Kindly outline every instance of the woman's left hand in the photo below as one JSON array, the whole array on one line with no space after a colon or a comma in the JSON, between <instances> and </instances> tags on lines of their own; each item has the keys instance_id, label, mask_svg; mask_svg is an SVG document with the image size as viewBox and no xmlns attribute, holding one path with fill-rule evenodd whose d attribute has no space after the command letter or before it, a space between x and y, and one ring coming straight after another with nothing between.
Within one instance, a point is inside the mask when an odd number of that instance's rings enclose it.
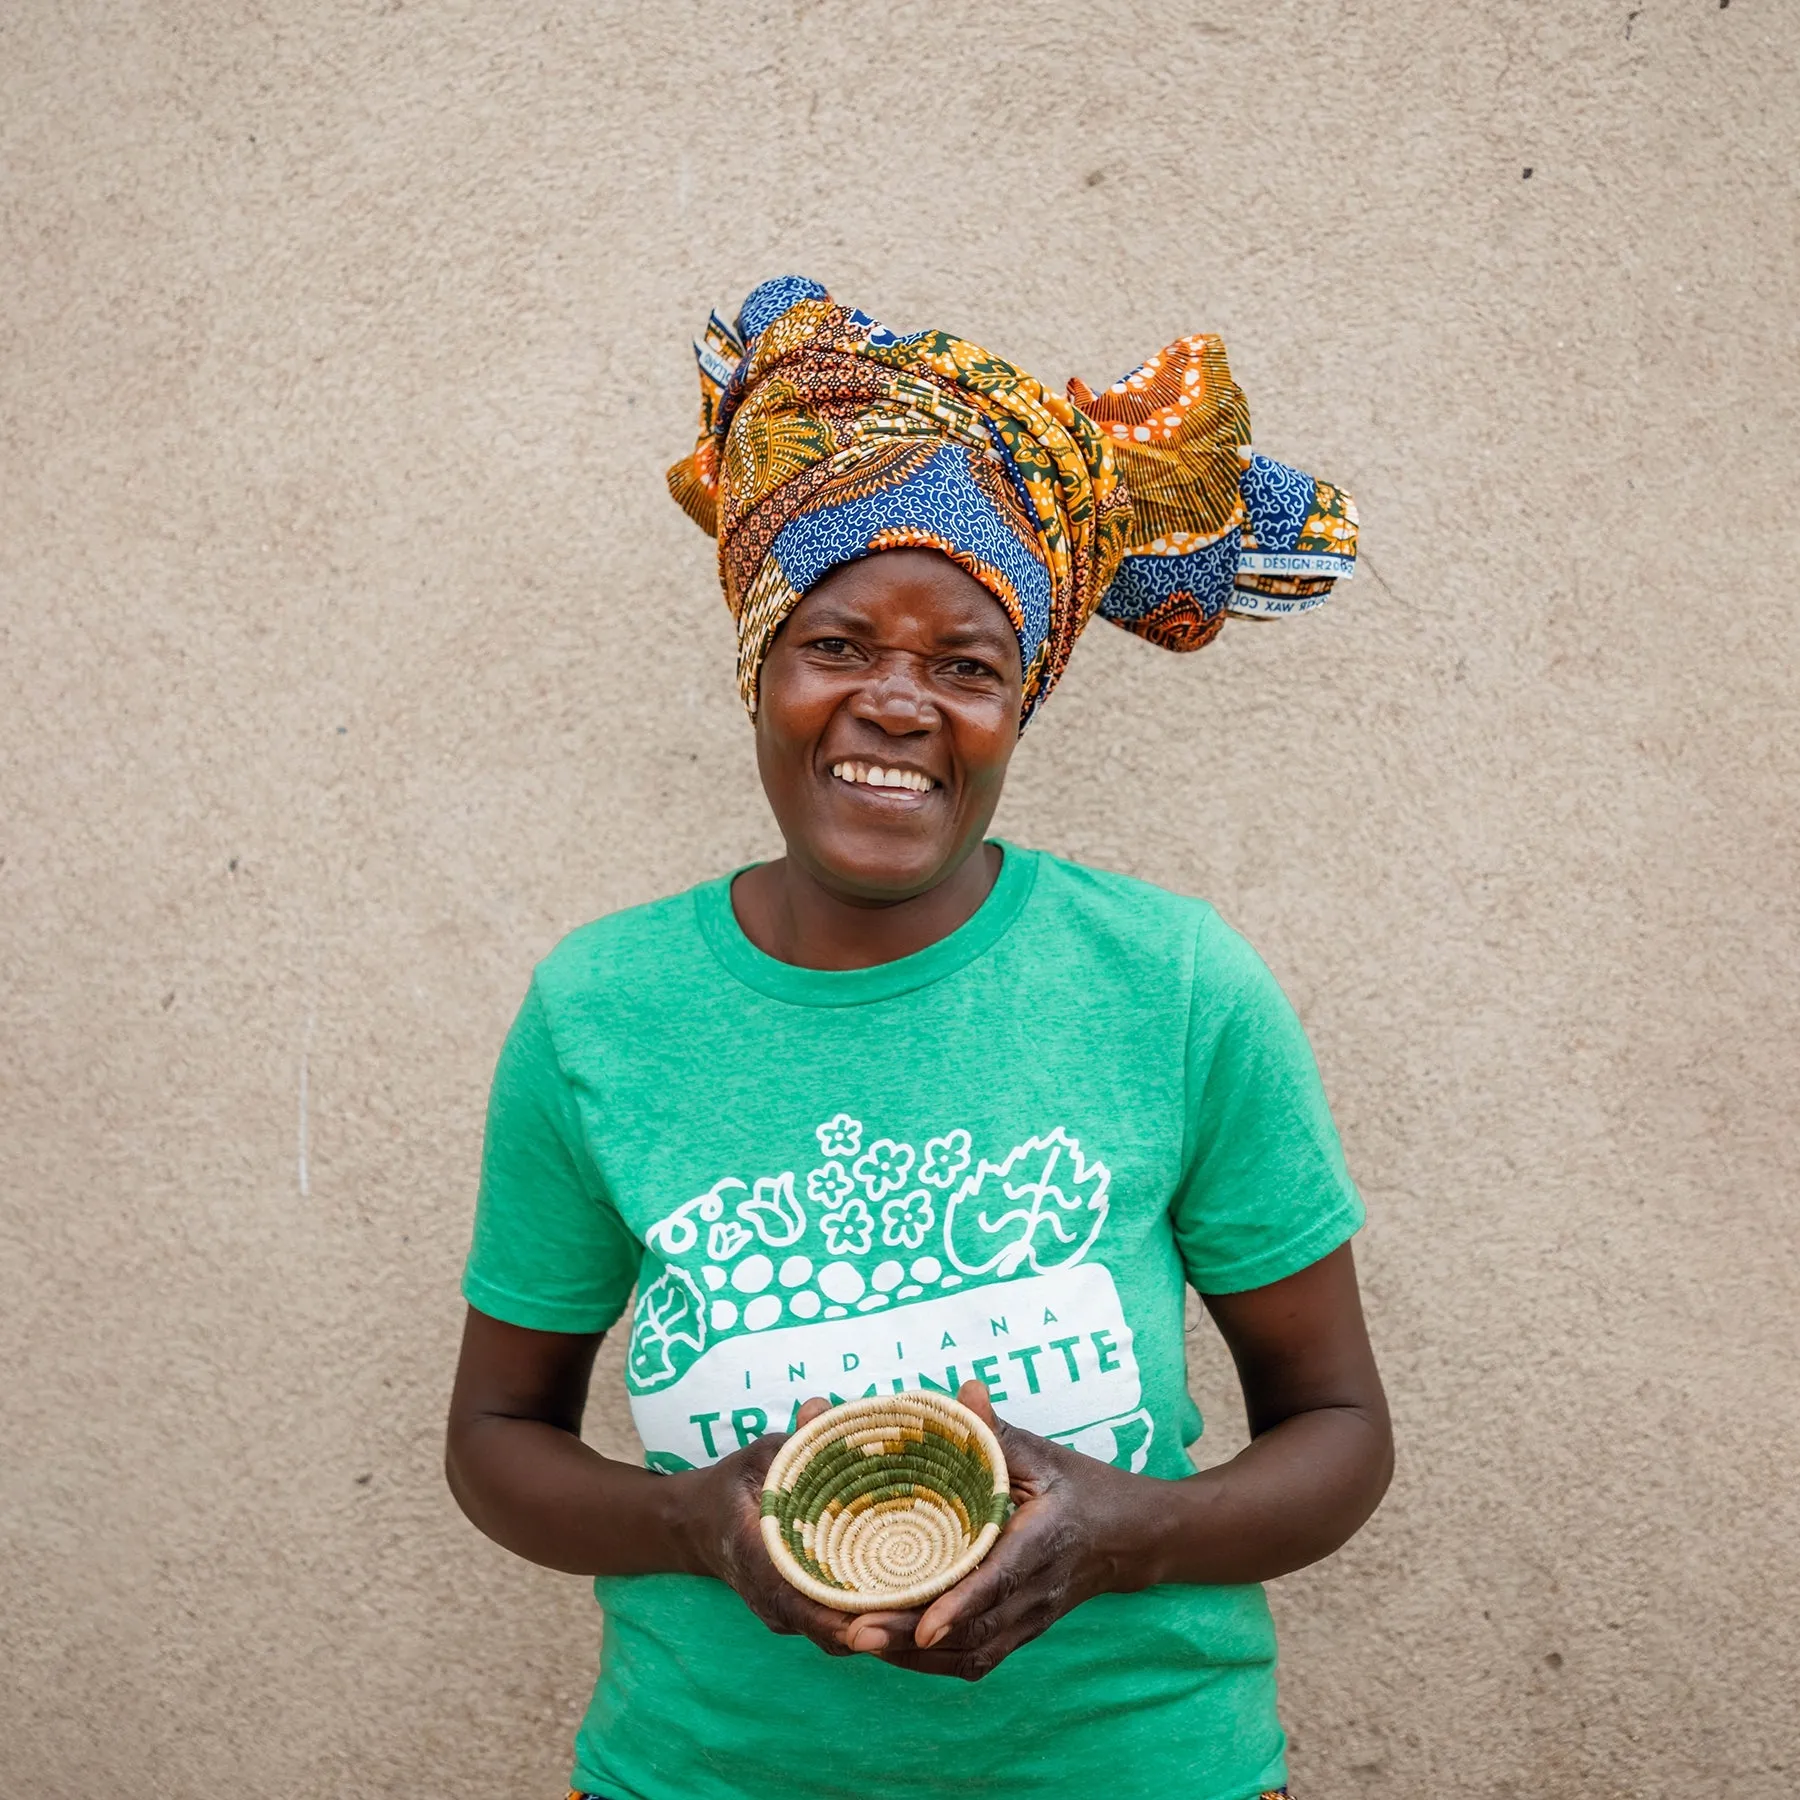
<instances>
[{"instance_id":1,"label":"woman's left hand","mask_svg":"<svg viewBox=\"0 0 1800 1800\"><path fill-rule=\"evenodd\" d=\"M867 1613L853 1620L845 1638L849 1648L917 1672L978 1680L1076 1605L1102 1591L1146 1585L1154 1576L1141 1572L1142 1523L1165 1483L1129 1474L1006 1423L995 1416L985 1386L973 1380L963 1385L957 1397L993 1428L1005 1454L1016 1509L988 1556L974 1572L921 1610Z\"/></svg>"},{"instance_id":2,"label":"woman's left hand","mask_svg":"<svg viewBox=\"0 0 1800 1800\"><path fill-rule=\"evenodd\" d=\"M1175 1481L1124 1472L996 1419L983 1385L966 1382L958 1397L993 1426L1006 1457L1017 1509L979 1569L920 1611L861 1614L843 1635L844 1646L919 1672L979 1679L1081 1602L1102 1592L1135 1590L1159 1583L1230 1585L1263 1582L1315 1562L1344 1544L1378 1505L1392 1472L1393 1448L1386 1403L1364 1328L1350 1246L1346 1243L1305 1269L1262 1288L1202 1297L1229 1348L1243 1387L1251 1442L1228 1462Z\"/></svg>"}]
</instances>

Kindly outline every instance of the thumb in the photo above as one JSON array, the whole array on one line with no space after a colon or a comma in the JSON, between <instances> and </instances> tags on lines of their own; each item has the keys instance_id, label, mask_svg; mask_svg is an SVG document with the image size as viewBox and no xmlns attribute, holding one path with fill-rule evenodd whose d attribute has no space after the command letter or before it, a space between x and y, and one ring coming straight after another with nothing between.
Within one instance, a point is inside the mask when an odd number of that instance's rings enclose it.
<instances>
[{"instance_id":1,"label":"thumb","mask_svg":"<svg viewBox=\"0 0 1800 1800\"><path fill-rule=\"evenodd\" d=\"M1007 1428L994 1411L989 1391L986 1385L978 1379L971 1379L961 1384L957 1396L958 1401L981 1418L986 1425L998 1435L1004 1432Z\"/></svg>"},{"instance_id":2,"label":"thumb","mask_svg":"<svg viewBox=\"0 0 1800 1800\"><path fill-rule=\"evenodd\" d=\"M985 1422L998 1439L1014 1486L1016 1499L1020 1498L1020 1483L1034 1481L1044 1467L1043 1452L1054 1449L1040 1437L1013 1425L996 1414L988 1388L978 1380L970 1380L959 1387L957 1399Z\"/></svg>"}]
</instances>

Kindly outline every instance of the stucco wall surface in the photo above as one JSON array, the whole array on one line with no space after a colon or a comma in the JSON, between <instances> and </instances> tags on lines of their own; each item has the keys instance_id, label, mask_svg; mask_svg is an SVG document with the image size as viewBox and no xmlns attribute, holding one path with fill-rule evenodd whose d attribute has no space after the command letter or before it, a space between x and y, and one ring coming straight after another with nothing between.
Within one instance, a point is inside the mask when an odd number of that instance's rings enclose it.
<instances>
[{"instance_id":1,"label":"stucco wall surface","mask_svg":"<svg viewBox=\"0 0 1800 1800\"><path fill-rule=\"evenodd\" d=\"M1800 1781L1794 1083L1797 959L1795 626L1800 70L1788 0L1015 4L476 5L469 0L10 0L0 11L0 1082L0 1792L49 1799L557 1794L599 1631L584 1585L514 1562L461 1521L438 1470L486 1077L531 964L571 925L771 852L706 542L664 497L661 469L692 442L691 334L760 277L800 269L894 325L950 324L1051 379L1106 380L1183 331L1222 331L1267 449L1342 481L1362 505L1365 565L1324 613L1176 659L1097 625L1021 751L1000 824L1010 836L1208 895L1268 956L1307 1020L1372 1217L1360 1254L1402 1450L1393 1497L1349 1550L1276 1590L1297 1781L1309 1796L1775 1800ZM1222 1455L1238 1430L1225 1359L1202 1333L1195 1374ZM612 1348L593 1433L630 1453Z\"/></svg>"}]
</instances>

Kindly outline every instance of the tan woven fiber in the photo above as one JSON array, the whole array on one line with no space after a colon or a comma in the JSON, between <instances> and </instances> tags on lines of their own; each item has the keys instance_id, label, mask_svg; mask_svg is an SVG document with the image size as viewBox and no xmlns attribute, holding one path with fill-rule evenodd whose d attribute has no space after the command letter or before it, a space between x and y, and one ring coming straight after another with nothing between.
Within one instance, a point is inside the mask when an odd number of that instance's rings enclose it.
<instances>
[{"instance_id":1,"label":"tan woven fiber","mask_svg":"<svg viewBox=\"0 0 1800 1800\"><path fill-rule=\"evenodd\" d=\"M897 1610L923 1605L967 1576L987 1554L1013 1508L1005 1459L995 1435L979 1416L953 1398L927 1391L846 1401L790 1436L771 1463L762 1496L761 1533L777 1568L792 1585L824 1605L846 1612Z\"/></svg>"}]
</instances>

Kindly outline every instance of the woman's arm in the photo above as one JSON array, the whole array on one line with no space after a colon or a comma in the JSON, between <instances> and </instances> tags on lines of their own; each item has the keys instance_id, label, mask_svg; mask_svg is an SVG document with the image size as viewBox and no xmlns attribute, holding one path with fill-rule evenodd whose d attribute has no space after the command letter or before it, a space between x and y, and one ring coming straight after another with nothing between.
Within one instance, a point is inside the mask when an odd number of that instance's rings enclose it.
<instances>
[{"instance_id":1,"label":"woman's arm","mask_svg":"<svg viewBox=\"0 0 1800 1800\"><path fill-rule=\"evenodd\" d=\"M772 1630L806 1635L831 1654L846 1654L849 1618L804 1598L778 1575L760 1537L760 1497L764 1474L782 1439L766 1437L709 1468L666 1476L603 1457L578 1436L600 1334L572 1335L526 1330L469 1309L446 1431L446 1477L464 1514L487 1536L529 1561L584 1576L682 1571L728 1582Z\"/></svg>"},{"instance_id":2,"label":"woman's arm","mask_svg":"<svg viewBox=\"0 0 1800 1800\"><path fill-rule=\"evenodd\" d=\"M774 1631L804 1634L830 1654L871 1653L917 1671L977 1679L1085 1598L1162 1583L1233 1584L1269 1579L1330 1555L1372 1514L1390 1479L1392 1450L1386 1404L1364 1326L1349 1246L1265 1289L1205 1299L1239 1369L1253 1441L1231 1462L1176 1482L1129 1474L996 1420L983 1384L965 1383L960 1397L995 1425L1007 1457L1018 1508L989 1557L971 1576L923 1610L848 1617L807 1600L778 1576L759 1535L760 1488L782 1437L769 1435L707 1469L666 1476L599 1456L578 1437L598 1337L524 1331L470 1309L450 1414L446 1462L449 1484L463 1510L486 1535L529 1560L578 1574L695 1573L726 1581ZM801 1410L803 1423L826 1405L816 1399Z\"/></svg>"},{"instance_id":3,"label":"woman's arm","mask_svg":"<svg viewBox=\"0 0 1800 1800\"><path fill-rule=\"evenodd\" d=\"M1363 1322L1351 1250L1347 1245L1287 1279L1247 1293L1204 1297L1237 1365L1253 1441L1231 1462L1173 1482L1125 1473L995 1420L1013 1479L1018 1509L990 1556L971 1576L920 1612L865 1615L853 1623L847 1644L917 1671L977 1679L1077 1604L1102 1592L1134 1590L1157 1583L1234 1584L1267 1580L1319 1560L1341 1546L1375 1510L1391 1478L1392 1444L1386 1403ZM971 1382L960 1397L992 1420L984 1388Z\"/></svg>"},{"instance_id":4,"label":"woman's arm","mask_svg":"<svg viewBox=\"0 0 1800 1800\"><path fill-rule=\"evenodd\" d=\"M661 1480L649 1471L604 1458L580 1440L591 1370L602 1336L531 1332L469 1309L450 1408L446 1446L446 1476L452 1493L468 1518L489 1537L530 1562L582 1575L641 1573L680 1568L685 1550Z\"/></svg>"},{"instance_id":5,"label":"woman's arm","mask_svg":"<svg viewBox=\"0 0 1800 1800\"><path fill-rule=\"evenodd\" d=\"M1180 1484L1198 1511L1190 1528L1163 1546L1160 1580L1221 1583L1269 1580L1308 1565L1338 1550L1374 1513L1392 1478L1393 1448L1387 1403L1366 1332L1351 1249L1348 1244L1290 1278L1257 1290L1203 1298L1235 1361L1253 1440L1234 1460Z\"/></svg>"}]
</instances>

